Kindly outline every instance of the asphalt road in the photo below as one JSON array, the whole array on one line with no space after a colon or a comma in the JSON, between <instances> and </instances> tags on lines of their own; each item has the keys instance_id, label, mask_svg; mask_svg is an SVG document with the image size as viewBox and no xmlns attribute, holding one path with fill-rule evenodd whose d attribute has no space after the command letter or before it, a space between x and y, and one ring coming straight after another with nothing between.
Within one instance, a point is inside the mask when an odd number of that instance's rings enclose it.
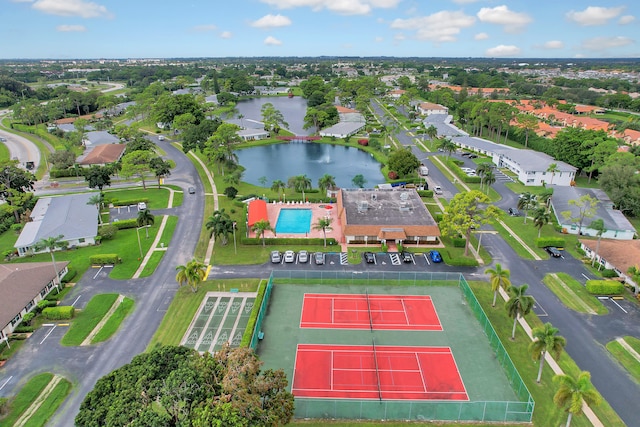
<instances>
[{"instance_id":1,"label":"asphalt road","mask_svg":"<svg viewBox=\"0 0 640 427\"><path fill-rule=\"evenodd\" d=\"M17 160L24 169L26 162L34 162L34 170L37 168L41 160L41 155L37 146L26 138L6 131L0 128L0 136L6 140L3 142L9 150L11 159Z\"/></svg>"}]
</instances>

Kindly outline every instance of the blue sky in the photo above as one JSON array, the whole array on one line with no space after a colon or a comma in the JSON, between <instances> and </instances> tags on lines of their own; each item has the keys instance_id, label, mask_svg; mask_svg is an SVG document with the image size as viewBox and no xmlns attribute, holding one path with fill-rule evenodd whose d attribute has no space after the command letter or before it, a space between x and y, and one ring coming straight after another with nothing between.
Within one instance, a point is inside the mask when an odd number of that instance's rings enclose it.
<instances>
[{"instance_id":1,"label":"blue sky","mask_svg":"<svg viewBox=\"0 0 640 427\"><path fill-rule=\"evenodd\" d=\"M300 56L488 57L505 58L579 58L640 57L640 2L634 1L520 0L265 0L0 0L0 58L118 58Z\"/></svg>"}]
</instances>

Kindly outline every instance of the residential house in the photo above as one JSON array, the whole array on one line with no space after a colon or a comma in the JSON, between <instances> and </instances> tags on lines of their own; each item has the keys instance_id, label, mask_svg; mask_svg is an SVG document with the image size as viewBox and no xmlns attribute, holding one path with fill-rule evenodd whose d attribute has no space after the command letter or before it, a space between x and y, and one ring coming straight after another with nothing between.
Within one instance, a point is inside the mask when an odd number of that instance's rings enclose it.
<instances>
[{"instance_id":1,"label":"residential house","mask_svg":"<svg viewBox=\"0 0 640 427\"><path fill-rule=\"evenodd\" d=\"M447 115L448 113L448 108L439 104L432 103L428 102L422 102L417 105L418 112L422 115L442 114Z\"/></svg>"},{"instance_id":2,"label":"residential house","mask_svg":"<svg viewBox=\"0 0 640 427\"><path fill-rule=\"evenodd\" d=\"M591 259L595 256L595 262L605 269L614 270L624 282L634 288L636 295L640 289L640 283L636 283L628 273L630 267L640 267L640 240L625 241L605 239L601 239L599 246L597 240L578 239L582 248L585 252L587 257Z\"/></svg>"},{"instance_id":3,"label":"residential house","mask_svg":"<svg viewBox=\"0 0 640 427\"><path fill-rule=\"evenodd\" d=\"M84 154L77 159L77 163L85 167L95 165L103 166L107 164L114 163L120 160L126 148L126 144L110 144L106 145L100 145L88 148Z\"/></svg>"}]
</instances>

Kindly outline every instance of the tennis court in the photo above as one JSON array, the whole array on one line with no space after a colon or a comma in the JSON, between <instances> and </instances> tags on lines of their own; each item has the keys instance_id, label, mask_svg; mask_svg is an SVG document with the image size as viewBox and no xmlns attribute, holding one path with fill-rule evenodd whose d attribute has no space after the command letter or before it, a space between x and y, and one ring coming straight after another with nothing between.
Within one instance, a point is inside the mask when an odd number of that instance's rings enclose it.
<instances>
[{"instance_id":1,"label":"tennis court","mask_svg":"<svg viewBox=\"0 0 640 427\"><path fill-rule=\"evenodd\" d=\"M443 400L469 400L450 348L444 347L377 346L373 343L368 346L321 345L298 344L295 364L292 391L296 397L367 399L420 400L426 399Z\"/></svg>"},{"instance_id":2,"label":"tennis court","mask_svg":"<svg viewBox=\"0 0 640 427\"><path fill-rule=\"evenodd\" d=\"M441 331L442 327L430 296L426 295L370 295L366 291L365 294L312 294L308 293L304 295L300 325L301 328L371 329L376 330L426 330Z\"/></svg>"}]
</instances>

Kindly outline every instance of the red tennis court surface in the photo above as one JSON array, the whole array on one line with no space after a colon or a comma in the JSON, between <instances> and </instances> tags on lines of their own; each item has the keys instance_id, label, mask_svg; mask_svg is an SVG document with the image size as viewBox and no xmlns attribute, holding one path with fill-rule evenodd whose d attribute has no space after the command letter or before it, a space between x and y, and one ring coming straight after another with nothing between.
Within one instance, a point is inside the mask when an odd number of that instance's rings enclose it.
<instances>
[{"instance_id":1,"label":"red tennis court surface","mask_svg":"<svg viewBox=\"0 0 640 427\"><path fill-rule=\"evenodd\" d=\"M375 353L372 346L354 346L299 344L297 349L292 392L297 397L344 399L432 400L469 400L450 348L440 347L375 346Z\"/></svg>"},{"instance_id":2,"label":"red tennis court surface","mask_svg":"<svg viewBox=\"0 0 640 427\"><path fill-rule=\"evenodd\" d=\"M370 295L354 294L304 294L300 328L307 328L368 329L372 326L376 330L426 330L441 331L442 327L430 296L400 295Z\"/></svg>"}]
</instances>

